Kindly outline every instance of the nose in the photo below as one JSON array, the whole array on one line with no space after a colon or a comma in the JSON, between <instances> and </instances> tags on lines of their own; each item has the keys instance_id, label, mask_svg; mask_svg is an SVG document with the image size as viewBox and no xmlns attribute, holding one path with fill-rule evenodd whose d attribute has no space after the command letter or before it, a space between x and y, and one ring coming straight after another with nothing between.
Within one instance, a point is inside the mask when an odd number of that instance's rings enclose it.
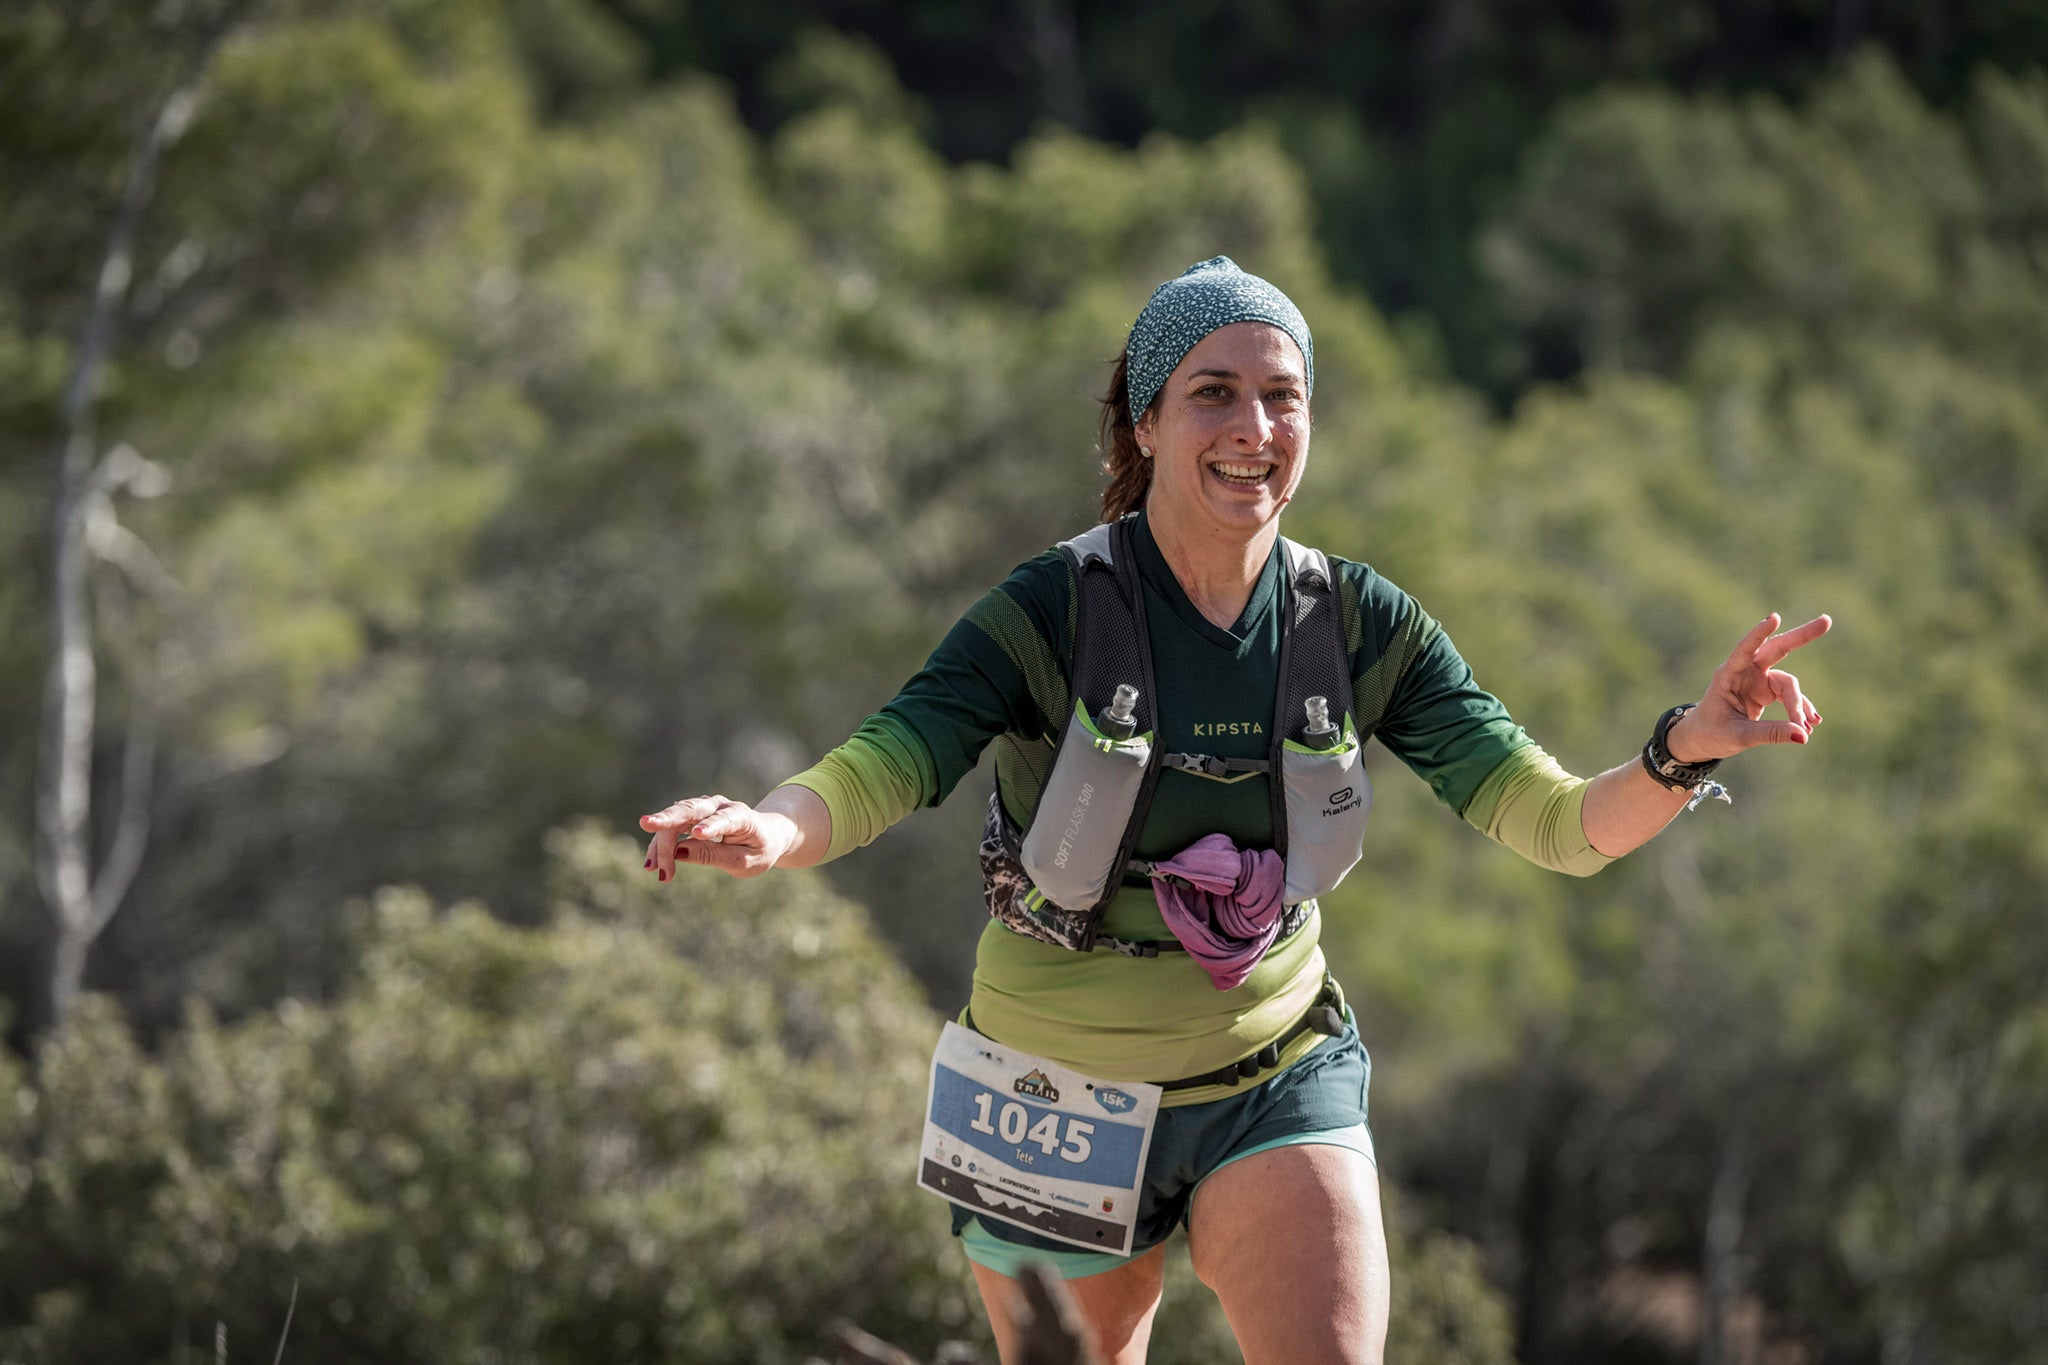
<instances>
[{"instance_id":1,"label":"nose","mask_svg":"<svg viewBox=\"0 0 2048 1365\"><path fill-rule=\"evenodd\" d=\"M1252 451L1260 450L1270 443L1274 429L1274 424L1266 411L1263 401L1254 394L1242 403L1233 423L1233 438L1240 448Z\"/></svg>"}]
</instances>

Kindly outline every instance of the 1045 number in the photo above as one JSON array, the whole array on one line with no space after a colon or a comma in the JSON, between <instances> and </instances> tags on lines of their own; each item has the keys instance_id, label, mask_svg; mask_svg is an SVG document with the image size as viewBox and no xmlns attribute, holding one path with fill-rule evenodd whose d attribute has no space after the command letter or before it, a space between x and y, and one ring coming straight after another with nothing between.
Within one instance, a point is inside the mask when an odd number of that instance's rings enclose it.
<instances>
[{"instance_id":1,"label":"1045 number","mask_svg":"<svg viewBox=\"0 0 2048 1365\"><path fill-rule=\"evenodd\" d=\"M982 1092L973 1099L978 1116L969 1124L973 1130L997 1136L1010 1145L1021 1145L1027 1140L1037 1144L1047 1156L1056 1153L1065 1161L1078 1164L1086 1161L1093 1150L1089 1138L1095 1130L1095 1124L1054 1113L1045 1113L1034 1123L1029 1109L1017 1101L1006 1101L997 1112L993 1094ZM1064 1133L1060 1122L1064 1116Z\"/></svg>"}]
</instances>

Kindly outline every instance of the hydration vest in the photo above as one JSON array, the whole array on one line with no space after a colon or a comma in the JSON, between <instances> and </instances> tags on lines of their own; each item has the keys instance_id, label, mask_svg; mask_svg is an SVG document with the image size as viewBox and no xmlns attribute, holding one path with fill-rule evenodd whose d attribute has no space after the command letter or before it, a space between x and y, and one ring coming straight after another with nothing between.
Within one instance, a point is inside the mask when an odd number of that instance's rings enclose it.
<instances>
[{"instance_id":1,"label":"hydration vest","mask_svg":"<svg viewBox=\"0 0 2048 1365\"><path fill-rule=\"evenodd\" d=\"M1007 927L1035 939L1084 952L1099 946L1148 957L1167 945L1133 943L1099 933L1100 919L1129 871L1154 876L1152 865L1132 857L1160 775L1166 767L1226 782L1263 772L1270 787L1274 848L1286 861L1286 909L1277 943L1307 922L1315 898L1334 889L1359 860L1372 793L1351 708L1352 684L1334 577L1327 556L1283 538L1279 675L1268 756L1260 760L1165 752L1156 742L1158 696L1133 545L1132 514L1060 544L1073 569L1076 599L1071 690L1075 709L1055 741L1053 760L1027 828L1020 830L993 796L981 851L988 908ZM1098 725L1121 683L1139 687L1132 734L1122 739ZM1335 740L1321 749L1308 743L1307 699L1327 697L1335 724Z\"/></svg>"}]
</instances>

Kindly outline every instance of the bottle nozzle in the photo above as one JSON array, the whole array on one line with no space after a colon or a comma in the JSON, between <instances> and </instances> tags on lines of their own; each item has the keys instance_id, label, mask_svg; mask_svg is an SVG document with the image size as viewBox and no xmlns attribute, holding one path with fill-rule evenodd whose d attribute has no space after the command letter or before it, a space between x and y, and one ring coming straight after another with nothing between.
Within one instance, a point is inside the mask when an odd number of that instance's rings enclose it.
<instances>
[{"instance_id":1,"label":"bottle nozzle","mask_svg":"<svg viewBox=\"0 0 2048 1365\"><path fill-rule=\"evenodd\" d=\"M1307 724L1305 737L1311 747L1319 749L1333 748L1337 741L1337 730L1331 720L1327 696L1316 695L1306 698L1305 707Z\"/></svg>"},{"instance_id":2,"label":"bottle nozzle","mask_svg":"<svg viewBox=\"0 0 2048 1365\"><path fill-rule=\"evenodd\" d=\"M1134 708L1140 694L1137 688L1129 684L1120 684L1115 691L1111 704L1097 719L1097 728L1105 735L1116 740L1127 740L1134 734L1136 727Z\"/></svg>"}]
</instances>

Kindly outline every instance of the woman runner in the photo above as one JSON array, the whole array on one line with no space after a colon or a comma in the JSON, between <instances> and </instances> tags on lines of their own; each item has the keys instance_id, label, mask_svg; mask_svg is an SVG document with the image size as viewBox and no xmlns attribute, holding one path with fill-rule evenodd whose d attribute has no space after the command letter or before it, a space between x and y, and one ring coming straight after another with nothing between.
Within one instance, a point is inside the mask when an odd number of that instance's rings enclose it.
<instances>
[{"instance_id":1,"label":"woman runner","mask_svg":"<svg viewBox=\"0 0 2048 1365\"><path fill-rule=\"evenodd\" d=\"M1195 1273L1218 1297L1248 1363L1379 1362L1387 1329L1388 1271L1366 1097L1370 1061L1324 965L1314 898L1353 864L1370 788L1308 779L1308 795L1276 789L1303 763L1339 762L1374 735L1472 826L1546 868L1586 876L1650 839L1702 792L1715 763L1757 744L1807 744L1822 718L1780 661L1830 628L1826 615L1780 634L1775 612L1744 634L1694 705L1665 712L1641 753L1588 781L1565 773L1478 684L1443 632L1414 600L1359 561L1304 556L1280 537L1281 514L1301 484L1311 445L1314 346L1303 316L1279 290L1218 256L1161 285L1133 325L1103 406L1104 522L1115 529L1032 558L972 607L903 690L830 755L751 806L719 796L690 797L646 818L649 868L665 883L680 863L744 877L838 858L920 806L941 801L994 741L998 789L983 850L993 917L981 936L966 1023L990 1040L1106 1081L1164 1083L1129 1256L1075 1248L957 1206L953 1215L1005 1362L1015 1361L1015 1272L1034 1259L1062 1274L1105 1361L1142 1362L1161 1293L1165 1239L1185 1224ZM1135 809L1134 843L1115 849L1104 884L1051 894L1081 826L1050 830L1031 854L1041 795L1096 754L1127 752L1103 676L1081 697L1075 657L1115 653L1119 630L1149 649L1120 657L1156 755L1142 761L1148 792L1108 811L1115 828ZM1128 609L1083 596L1089 548L1120 563ZM1337 684L1290 716L1320 638L1327 638ZM1326 818L1347 831L1319 845L1309 825ZM1302 624L1333 609L1328 637Z\"/></svg>"}]
</instances>

